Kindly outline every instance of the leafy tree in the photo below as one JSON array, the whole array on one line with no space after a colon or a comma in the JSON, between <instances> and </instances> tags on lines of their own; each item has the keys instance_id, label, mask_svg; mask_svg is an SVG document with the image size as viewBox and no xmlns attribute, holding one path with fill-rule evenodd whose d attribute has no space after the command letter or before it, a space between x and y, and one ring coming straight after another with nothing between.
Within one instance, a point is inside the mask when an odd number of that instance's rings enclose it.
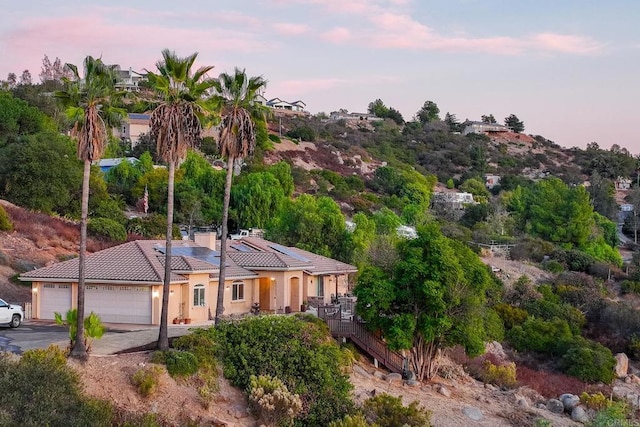
<instances>
[{"instance_id":1,"label":"leafy tree","mask_svg":"<svg viewBox=\"0 0 640 427\"><path fill-rule=\"evenodd\" d=\"M232 202L238 213L238 220L241 227L247 228L251 227L264 228L269 220L277 215L285 199L285 193L278 180L270 172L259 172L249 174L239 179L232 189Z\"/></svg>"},{"instance_id":2,"label":"leafy tree","mask_svg":"<svg viewBox=\"0 0 640 427\"><path fill-rule=\"evenodd\" d=\"M470 193L478 198L484 199L488 199L491 195L485 184L481 180L474 178L470 178L463 182L459 187L460 190L466 192Z\"/></svg>"},{"instance_id":3,"label":"leafy tree","mask_svg":"<svg viewBox=\"0 0 640 427\"><path fill-rule=\"evenodd\" d=\"M226 269L226 242L228 231L229 206L234 165L238 159L244 159L252 155L256 145L256 120L264 120L264 111L261 105L253 103L257 93L266 87L267 81L260 76L254 77L247 77L245 70L236 69L233 74L222 73L214 83L214 87L217 93L217 98L223 106L222 117L222 122L220 126L218 143L221 155L227 159L227 171L223 203L220 266L217 301L215 319L216 325L220 323L224 308L224 285Z\"/></svg>"},{"instance_id":4,"label":"leafy tree","mask_svg":"<svg viewBox=\"0 0 640 427\"><path fill-rule=\"evenodd\" d=\"M629 193L625 199L628 203L632 204L634 208L632 212L632 215L628 216L625 220L624 230L633 236L634 243L638 244L638 235L640 231L640 187L634 187Z\"/></svg>"},{"instance_id":5,"label":"leafy tree","mask_svg":"<svg viewBox=\"0 0 640 427\"><path fill-rule=\"evenodd\" d=\"M22 85L31 85L32 83L32 77L30 71L26 68L22 73L20 77L19 84Z\"/></svg>"},{"instance_id":6,"label":"leafy tree","mask_svg":"<svg viewBox=\"0 0 640 427\"><path fill-rule=\"evenodd\" d=\"M288 246L293 246L326 256L348 261L351 256L351 236L347 233L344 217L335 201L328 197L316 198L307 194L303 194L295 199L286 201L279 214L267 226L267 238Z\"/></svg>"},{"instance_id":7,"label":"leafy tree","mask_svg":"<svg viewBox=\"0 0 640 427\"><path fill-rule=\"evenodd\" d=\"M401 114L401 113L392 107L387 107L381 99L377 99L370 103L368 107L368 112L375 115L377 117L384 118L388 118L394 121L396 124L401 125L405 122Z\"/></svg>"},{"instance_id":8,"label":"leafy tree","mask_svg":"<svg viewBox=\"0 0 640 427\"><path fill-rule=\"evenodd\" d=\"M197 146L200 141L202 129L201 118L209 111L203 98L213 85L213 81L205 76L213 66L203 66L192 73L192 67L197 57L197 53L182 58L165 48L162 52L163 59L155 64L159 73L148 72L147 76L150 86L159 98L159 103L150 116L150 135L156 142L158 155L168 163L167 218L164 281L158 344L158 350L165 350L169 348L167 323L169 290L171 271L171 249L174 208L174 185L176 164L178 164L185 158L188 148Z\"/></svg>"},{"instance_id":9,"label":"leafy tree","mask_svg":"<svg viewBox=\"0 0 640 427\"><path fill-rule=\"evenodd\" d=\"M437 354L442 346L462 344L470 355L480 354L484 348L483 340L485 336L483 321L486 292L492 284L487 268L472 251L463 244L444 237L434 222L418 229L418 239L402 241L399 245L399 258L392 273L388 274L378 268L372 267L363 270L354 291L358 299L357 312L367 323L368 327L382 332L390 348L397 350L408 350L411 367L418 379L431 378L437 373Z\"/></svg>"},{"instance_id":10,"label":"leafy tree","mask_svg":"<svg viewBox=\"0 0 640 427\"><path fill-rule=\"evenodd\" d=\"M618 208L615 198L615 185L611 180L604 178L595 170L591 173L590 185L588 191L591 197L594 210L600 214L612 220L616 219Z\"/></svg>"},{"instance_id":11,"label":"leafy tree","mask_svg":"<svg viewBox=\"0 0 640 427\"><path fill-rule=\"evenodd\" d=\"M431 101L426 101L421 108L416 114L419 122L424 125L424 124L440 120L439 114L440 110L435 102Z\"/></svg>"},{"instance_id":12,"label":"leafy tree","mask_svg":"<svg viewBox=\"0 0 640 427\"><path fill-rule=\"evenodd\" d=\"M460 122L456 118L455 114L451 114L447 112L445 116L444 122L449 126L449 130L452 132L461 132L462 130L462 126Z\"/></svg>"},{"instance_id":13,"label":"leafy tree","mask_svg":"<svg viewBox=\"0 0 640 427\"><path fill-rule=\"evenodd\" d=\"M482 115L481 117L481 121L484 123L493 124L498 123L492 113L488 115Z\"/></svg>"},{"instance_id":14,"label":"leafy tree","mask_svg":"<svg viewBox=\"0 0 640 427\"><path fill-rule=\"evenodd\" d=\"M0 146L19 136L34 134L43 131L56 131L55 126L49 118L35 107L29 106L27 102L13 96L9 93L0 91Z\"/></svg>"},{"instance_id":15,"label":"leafy tree","mask_svg":"<svg viewBox=\"0 0 640 427\"><path fill-rule=\"evenodd\" d=\"M67 137L61 135L49 133L39 133L20 138L19 142L0 147L0 159L12 159L0 161L0 197L7 199L11 202L30 209L51 213L55 212L61 215L70 215L74 216L78 214L75 204L77 195L77 190L82 184L82 165L75 157L75 151L72 141Z\"/></svg>"},{"instance_id":16,"label":"leafy tree","mask_svg":"<svg viewBox=\"0 0 640 427\"><path fill-rule=\"evenodd\" d=\"M84 163L82 188L78 288L77 303L78 316L77 323L77 338L70 355L77 358L86 359L87 353L83 338L84 330L85 268L91 163L102 156L108 137L108 131L113 125L117 125L126 114L124 109L117 107L119 95L115 88L117 78L113 67L105 65L101 59L95 59L91 56L87 56L84 61L84 71L82 79L77 68L74 64L65 64L72 74L72 79L67 78L63 80L65 86L64 90L56 92L55 96L65 108L66 116L73 125L71 135L77 142L77 155Z\"/></svg>"},{"instance_id":17,"label":"leafy tree","mask_svg":"<svg viewBox=\"0 0 640 427\"><path fill-rule=\"evenodd\" d=\"M505 126L506 126L516 133L520 133L524 131L525 127L524 122L519 120L517 116L513 114L512 114L505 118Z\"/></svg>"}]
</instances>

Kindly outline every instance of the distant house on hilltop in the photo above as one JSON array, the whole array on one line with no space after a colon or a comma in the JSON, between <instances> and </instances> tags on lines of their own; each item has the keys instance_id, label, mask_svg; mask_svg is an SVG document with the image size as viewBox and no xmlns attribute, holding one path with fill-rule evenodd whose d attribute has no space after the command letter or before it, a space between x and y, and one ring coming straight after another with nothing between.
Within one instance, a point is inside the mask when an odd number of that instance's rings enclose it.
<instances>
[{"instance_id":1,"label":"distant house on hilltop","mask_svg":"<svg viewBox=\"0 0 640 427\"><path fill-rule=\"evenodd\" d=\"M330 113L329 120L332 121L344 120L349 121L383 121L383 118L377 117L373 114L369 113L363 113L351 112L351 113L344 109L340 109L339 111L334 111Z\"/></svg>"},{"instance_id":2,"label":"distant house on hilltop","mask_svg":"<svg viewBox=\"0 0 640 427\"><path fill-rule=\"evenodd\" d=\"M616 180L615 182L615 186L616 190L620 190L625 191L630 189L631 187L632 181L631 179L619 176Z\"/></svg>"},{"instance_id":3,"label":"distant house on hilltop","mask_svg":"<svg viewBox=\"0 0 640 427\"><path fill-rule=\"evenodd\" d=\"M462 134L465 135L472 133L481 134L485 134L499 132L510 132L510 129L506 126L495 123L487 123L479 121L471 121L467 120L462 123L463 129Z\"/></svg>"},{"instance_id":4,"label":"distant house on hilltop","mask_svg":"<svg viewBox=\"0 0 640 427\"><path fill-rule=\"evenodd\" d=\"M486 175L485 176L485 184L488 189L491 189L500 183L501 176L497 175L492 175L488 174Z\"/></svg>"},{"instance_id":5,"label":"distant house on hilltop","mask_svg":"<svg viewBox=\"0 0 640 427\"><path fill-rule=\"evenodd\" d=\"M117 65L117 72L118 80L115 85L116 89L125 91L130 92L136 92L140 90L139 86L139 82L147 78L144 74L133 71L131 67L127 70L121 70Z\"/></svg>"},{"instance_id":6,"label":"distant house on hilltop","mask_svg":"<svg viewBox=\"0 0 640 427\"><path fill-rule=\"evenodd\" d=\"M129 113L127 117L118 128L114 128L114 136L115 136L131 144L132 149L138 144L140 136L143 134L148 134L149 130L150 114Z\"/></svg>"}]
</instances>

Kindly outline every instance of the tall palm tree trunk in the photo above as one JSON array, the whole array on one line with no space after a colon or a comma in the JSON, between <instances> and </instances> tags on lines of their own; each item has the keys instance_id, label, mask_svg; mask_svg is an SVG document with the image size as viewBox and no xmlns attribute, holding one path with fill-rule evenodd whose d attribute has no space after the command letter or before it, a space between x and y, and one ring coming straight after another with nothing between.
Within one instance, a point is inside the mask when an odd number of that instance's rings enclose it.
<instances>
[{"instance_id":1,"label":"tall palm tree trunk","mask_svg":"<svg viewBox=\"0 0 640 427\"><path fill-rule=\"evenodd\" d=\"M84 340L84 324L85 302L85 271L86 257L87 235L88 209L90 180L90 172L91 162L87 158L84 163L81 204L80 237L79 262L78 289L77 290L77 329L74 346L70 352L70 356L79 359L86 359L88 356Z\"/></svg>"},{"instance_id":2,"label":"tall palm tree trunk","mask_svg":"<svg viewBox=\"0 0 640 427\"><path fill-rule=\"evenodd\" d=\"M220 241L220 262L218 286L215 321L215 325L219 324L223 315L224 309L224 294L226 271L226 244L228 232L228 217L233 171L233 166L235 162L235 158L233 156L229 156L227 163L227 171L223 204L222 233Z\"/></svg>"},{"instance_id":3,"label":"tall palm tree trunk","mask_svg":"<svg viewBox=\"0 0 640 427\"><path fill-rule=\"evenodd\" d=\"M175 165L175 161L169 161L169 167L168 190L167 213L166 246L165 253L165 266L162 299L161 317L160 322L159 335L157 347L160 350L167 350L169 347L168 334L168 311L170 287L171 267L171 256L172 238L173 224L174 202L174 187Z\"/></svg>"}]
</instances>

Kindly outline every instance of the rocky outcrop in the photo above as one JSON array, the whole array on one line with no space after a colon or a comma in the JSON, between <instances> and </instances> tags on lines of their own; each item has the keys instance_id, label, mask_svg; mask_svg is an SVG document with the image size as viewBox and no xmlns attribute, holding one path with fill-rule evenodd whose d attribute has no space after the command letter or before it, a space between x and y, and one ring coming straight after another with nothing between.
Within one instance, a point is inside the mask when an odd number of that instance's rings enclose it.
<instances>
[{"instance_id":1,"label":"rocky outcrop","mask_svg":"<svg viewBox=\"0 0 640 427\"><path fill-rule=\"evenodd\" d=\"M622 378L626 377L628 373L629 363L628 358L625 353L619 353L615 355L616 363L614 370L615 373L618 378Z\"/></svg>"}]
</instances>

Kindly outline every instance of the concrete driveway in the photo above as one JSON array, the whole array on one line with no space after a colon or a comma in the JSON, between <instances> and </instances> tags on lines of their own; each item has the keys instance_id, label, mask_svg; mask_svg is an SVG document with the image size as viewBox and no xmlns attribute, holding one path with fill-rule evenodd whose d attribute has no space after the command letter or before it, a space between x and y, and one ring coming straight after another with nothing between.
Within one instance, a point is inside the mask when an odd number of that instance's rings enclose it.
<instances>
[{"instance_id":1,"label":"concrete driveway","mask_svg":"<svg viewBox=\"0 0 640 427\"><path fill-rule=\"evenodd\" d=\"M27 350L38 348L47 348L51 343L65 349L69 343L68 328L48 322L35 320L27 320L18 328L13 329L6 326L0 326L0 351L7 351L19 354ZM158 326L134 325L105 325L107 330L101 339L93 341L91 354L100 355L108 355L154 343L158 337ZM180 336L190 333L188 329L211 326L207 323L200 325L169 325L168 334L170 338Z\"/></svg>"}]
</instances>

